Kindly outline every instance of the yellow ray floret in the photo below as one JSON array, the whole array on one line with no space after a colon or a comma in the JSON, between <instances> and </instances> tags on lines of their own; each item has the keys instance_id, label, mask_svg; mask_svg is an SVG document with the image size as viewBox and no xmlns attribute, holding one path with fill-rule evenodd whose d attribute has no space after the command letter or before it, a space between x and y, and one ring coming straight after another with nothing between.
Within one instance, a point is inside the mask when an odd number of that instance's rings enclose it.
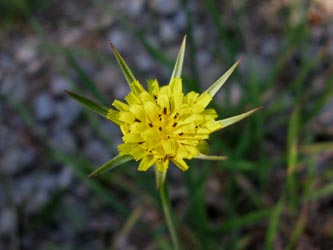
<instances>
[{"instance_id":1,"label":"yellow ray floret","mask_svg":"<svg viewBox=\"0 0 333 250\"><path fill-rule=\"evenodd\" d=\"M137 80L131 83L131 91L125 99L126 103L115 101L113 104L116 110L110 109L106 117L119 125L123 134L123 144L118 146L121 155L131 155L135 160L140 161L138 169L141 171L145 171L154 164L160 172L166 172L170 161L183 171L187 170L188 166L183 159L192 159L200 154L199 148L212 132L222 128L221 123L216 121L217 115L214 109L205 109L212 99L211 95L207 92L200 94L193 92L184 95L182 91L182 82L180 78L174 78L169 85L160 87L156 80L148 80L148 90L147 92Z\"/></svg>"}]
</instances>

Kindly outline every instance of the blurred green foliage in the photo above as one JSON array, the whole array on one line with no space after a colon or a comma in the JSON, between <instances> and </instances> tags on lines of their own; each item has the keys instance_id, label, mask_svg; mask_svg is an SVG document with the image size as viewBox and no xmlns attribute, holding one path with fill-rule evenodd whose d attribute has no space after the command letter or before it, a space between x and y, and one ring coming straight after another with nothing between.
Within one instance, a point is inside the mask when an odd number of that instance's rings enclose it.
<instances>
[{"instance_id":1,"label":"blurred green foliage","mask_svg":"<svg viewBox=\"0 0 333 250\"><path fill-rule=\"evenodd\" d=\"M27 20L29 20L29 17L35 12L39 10L41 10L47 7L50 1L48 0L38 1L40 0L1 0L0 3L0 25L2 28L9 29L13 27L14 26L18 25Z\"/></svg>"}]
</instances>

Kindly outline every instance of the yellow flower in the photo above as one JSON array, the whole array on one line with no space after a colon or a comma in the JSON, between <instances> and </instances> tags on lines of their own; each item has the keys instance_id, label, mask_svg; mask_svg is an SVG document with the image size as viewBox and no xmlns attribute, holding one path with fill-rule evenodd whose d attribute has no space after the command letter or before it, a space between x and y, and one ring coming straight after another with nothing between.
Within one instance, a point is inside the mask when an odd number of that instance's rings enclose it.
<instances>
[{"instance_id":1,"label":"yellow flower","mask_svg":"<svg viewBox=\"0 0 333 250\"><path fill-rule=\"evenodd\" d=\"M122 57L111 43L111 47L129 85L131 91L125 98L126 103L116 100L112 104L113 108L106 107L77 94L66 91L71 97L119 126L121 130L123 143L118 146L119 154L115 157L94 171L91 175L95 175L118 166L130 160L140 161L138 171L145 171L152 166L155 166L156 181L158 187L163 184L170 161L183 171L189 168L184 159L198 158L208 160L224 160L225 156L210 156L203 154L207 151L208 145L206 141L211 133L228 126L243 119L259 109L254 109L240 115L221 120L216 120L217 114L215 110L206 108L214 96L224 84L239 63L239 60L233 66L205 91L201 94L192 91L186 94L183 93L181 75L186 39L184 38L168 85L160 86L157 80L148 80L148 91L143 87L135 77Z\"/></svg>"},{"instance_id":2,"label":"yellow flower","mask_svg":"<svg viewBox=\"0 0 333 250\"><path fill-rule=\"evenodd\" d=\"M125 99L128 104L118 101L114 101L113 105L118 111L110 109L108 113L107 118L119 125L123 134L123 144L119 145L119 149L120 155L131 155L135 161L141 160L138 169L143 172L153 165L156 165L158 171L163 172L167 170L170 161L174 163L177 167L184 171L189 168L184 159L192 159L200 154L200 147L209 136L210 133L222 128L222 123L215 121L217 115L214 109L205 109L212 99L208 92L200 94L193 92L184 95L182 91L182 82L180 78L173 78L170 84L162 87L161 88L156 80L148 80L148 91L146 91L138 81L134 81L131 85L132 90Z\"/></svg>"}]
</instances>

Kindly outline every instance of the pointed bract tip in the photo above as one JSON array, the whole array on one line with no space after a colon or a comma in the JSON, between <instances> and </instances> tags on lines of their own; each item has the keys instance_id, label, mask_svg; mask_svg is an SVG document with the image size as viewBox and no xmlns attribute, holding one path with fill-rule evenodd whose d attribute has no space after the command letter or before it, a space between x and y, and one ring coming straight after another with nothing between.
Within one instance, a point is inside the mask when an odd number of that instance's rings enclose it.
<instances>
[{"instance_id":1,"label":"pointed bract tip","mask_svg":"<svg viewBox=\"0 0 333 250\"><path fill-rule=\"evenodd\" d=\"M97 174L93 172L87 176L89 177L87 178L93 178L97 176Z\"/></svg>"},{"instance_id":2,"label":"pointed bract tip","mask_svg":"<svg viewBox=\"0 0 333 250\"><path fill-rule=\"evenodd\" d=\"M70 96L72 95L72 92L68 90L64 90L64 93Z\"/></svg>"},{"instance_id":3,"label":"pointed bract tip","mask_svg":"<svg viewBox=\"0 0 333 250\"><path fill-rule=\"evenodd\" d=\"M117 51L116 47L114 45L111 40L109 40L109 44L110 46L113 51Z\"/></svg>"},{"instance_id":4,"label":"pointed bract tip","mask_svg":"<svg viewBox=\"0 0 333 250\"><path fill-rule=\"evenodd\" d=\"M256 108L252 111L255 112L256 112L264 108L265 107L261 106Z\"/></svg>"}]
</instances>

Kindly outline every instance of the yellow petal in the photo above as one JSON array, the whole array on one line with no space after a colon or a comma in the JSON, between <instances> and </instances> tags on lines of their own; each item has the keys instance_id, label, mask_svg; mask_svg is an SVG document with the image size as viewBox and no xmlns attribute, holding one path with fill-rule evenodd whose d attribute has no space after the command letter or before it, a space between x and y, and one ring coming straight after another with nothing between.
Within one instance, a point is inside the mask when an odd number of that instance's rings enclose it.
<instances>
[{"instance_id":1,"label":"yellow petal","mask_svg":"<svg viewBox=\"0 0 333 250\"><path fill-rule=\"evenodd\" d=\"M189 167L185 161L182 158L176 157L172 159L172 162L179 168L183 171L186 171Z\"/></svg>"},{"instance_id":2,"label":"yellow petal","mask_svg":"<svg viewBox=\"0 0 333 250\"><path fill-rule=\"evenodd\" d=\"M120 112L118 116L118 117L120 121L125 123L129 123L129 124L135 121L135 117L131 112L127 112L123 111L125 112Z\"/></svg>"},{"instance_id":3,"label":"yellow petal","mask_svg":"<svg viewBox=\"0 0 333 250\"><path fill-rule=\"evenodd\" d=\"M129 105L141 104L141 102L137 95L136 95L132 92L130 92L125 98L125 99Z\"/></svg>"},{"instance_id":4,"label":"yellow petal","mask_svg":"<svg viewBox=\"0 0 333 250\"><path fill-rule=\"evenodd\" d=\"M174 140L162 140L161 143L163 148L166 155L175 155L176 151L176 146Z\"/></svg>"},{"instance_id":5,"label":"yellow petal","mask_svg":"<svg viewBox=\"0 0 333 250\"><path fill-rule=\"evenodd\" d=\"M133 147L132 151L131 149L131 154L136 161L142 159L145 155L145 150L141 147L137 145L138 146Z\"/></svg>"},{"instance_id":6,"label":"yellow petal","mask_svg":"<svg viewBox=\"0 0 333 250\"><path fill-rule=\"evenodd\" d=\"M135 95L139 95L142 92L146 91L143 87L139 82L140 81L136 80L134 82L130 84L130 86L132 90Z\"/></svg>"},{"instance_id":7,"label":"yellow petal","mask_svg":"<svg viewBox=\"0 0 333 250\"><path fill-rule=\"evenodd\" d=\"M125 134L122 138L124 142L129 143L137 143L142 141L141 135L139 134L132 133L129 133Z\"/></svg>"},{"instance_id":8,"label":"yellow petal","mask_svg":"<svg viewBox=\"0 0 333 250\"><path fill-rule=\"evenodd\" d=\"M124 155L130 155L131 153L131 152L136 145L137 144L124 143L119 145L118 144L118 149L120 153L119 154L123 156Z\"/></svg>"},{"instance_id":9,"label":"yellow petal","mask_svg":"<svg viewBox=\"0 0 333 250\"><path fill-rule=\"evenodd\" d=\"M106 118L107 116L107 120L108 119L119 125L120 123L120 121L118 117L119 113L119 112L112 109L109 109Z\"/></svg>"},{"instance_id":10,"label":"yellow petal","mask_svg":"<svg viewBox=\"0 0 333 250\"><path fill-rule=\"evenodd\" d=\"M150 94L154 94L153 95L158 93L159 91L159 85L156 79L149 79L147 82L148 86L148 90Z\"/></svg>"},{"instance_id":11,"label":"yellow petal","mask_svg":"<svg viewBox=\"0 0 333 250\"><path fill-rule=\"evenodd\" d=\"M210 94L206 92L202 93L197 99L195 105L203 108L203 109L211 102L212 98Z\"/></svg>"},{"instance_id":12,"label":"yellow petal","mask_svg":"<svg viewBox=\"0 0 333 250\"><path fill-rule=\"evenodd\" d=\"M150 120L152 122L156 121L158 118L159 110L157 106L155 106L157 105L151 102L146 102L148 103L144 103L144 109L146 113L146 114Z\"/></svg>"},{"instance_id":13,"label":"yellow petal","mask_svg":"<svg viewBox=\"0 0 333 250\"><path fill-rule=\"evenodd\" d=\"M120 101L116 100L111 104L120 111L127 111L129 106L126 104Z\"/></svg>"},{"instance_id":14,"label":"yellow petal","mask_svg":"<svg viewBox=\"0 0 333 250\"><path fill-rule=\"evenodd\" d=\"M193 91L189 92L185 97L185 102L186 102L191 105L196 100L199 95L199 94Z\"/></svg>"},{"instance_id":15,"label":"yellow petal","mask_svg":"<svg viewBox=\"0 0 333 250\"><path fill-rule=\"evenodd\" d=\"M155 160L154 157L150 156L146 156L142 158L139 165L138 170L141 171L145 171L153 165Z\"/></svg>"}]
</instances>

